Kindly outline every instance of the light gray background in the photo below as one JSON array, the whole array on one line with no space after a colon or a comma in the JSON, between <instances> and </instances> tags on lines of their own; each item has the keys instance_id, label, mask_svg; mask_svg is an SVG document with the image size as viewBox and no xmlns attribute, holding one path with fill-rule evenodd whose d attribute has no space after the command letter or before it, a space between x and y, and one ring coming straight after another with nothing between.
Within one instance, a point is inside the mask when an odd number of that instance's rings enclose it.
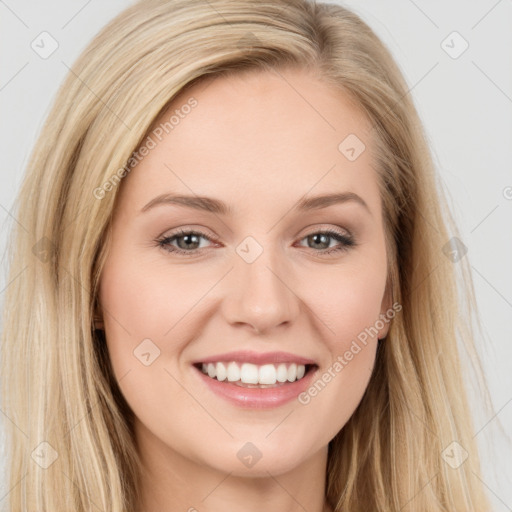
<instances>
[{"instance_id":1,"label":"light gray background","mask_svg":"<svg viewBox=\"0 0 512 512\"><path fill-rule=\"evenodd\" d=\"M426 128L439 172L452 200L452 205L471 264L485 335L478 343L498 417L477 417L476 424L480 431L476 437L484 450L484 471L478 476L488 488L495 512L512 510L512 480L511 447L499 434L496 426L498 418L508 433L512 433L512 346L510 332L512 307L512 0L451 1L433 0L368 0L364 2L349 0L342 3L362 16L390 48L405 75L415 102ZM8 228L14 221L10 213L28 157L59 85L81 50L104 24L132 2L125 0L102 1L98 0L0 0L0 104L1 108L0 229L0 250L4 253ZM43 31L49 32L60 46L48 59L42 59L30 46ZM0 280L0 301L6 286L5 262L2 258L2 274ZM458 32L470 47L457 58L452 58L462 47L463 42L454 32ZM0 473L0 508L6 491ZM0 410L0 423L7 420ZM493 443L494 449L488 450L488 441Z\"/></svg>"}]
</instances>

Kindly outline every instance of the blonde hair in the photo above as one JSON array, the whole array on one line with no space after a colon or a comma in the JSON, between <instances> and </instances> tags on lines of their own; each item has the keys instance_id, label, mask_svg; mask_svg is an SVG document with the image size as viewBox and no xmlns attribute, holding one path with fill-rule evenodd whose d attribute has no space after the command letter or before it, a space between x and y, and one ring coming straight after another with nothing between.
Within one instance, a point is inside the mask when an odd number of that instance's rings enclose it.
<instances>
[{"instance_id":1,"label":"blonde hair","mask_svg":"<svg viewBox=\"0 0 512 512\"><path fill-rule=\"evenodd\" d=\"M144 0L124 11L98 34L76 62L62 86L30 160L17 205L17 220L13 235L2 339L2 405L8 417L10 511L86 512L95 508L110 512L133 511L139 499L139 460L133 437L133 416L113 376L104 341L92 328L98 284L109 241L108 230L120 186L112 186L98 198L94 192L125 166L173 97L201 79L249 70L280 70L291 67L313 70L319 78L354 100L372 123L372 145L383 203L389 261L389 282L394 300L402 305L379 349L372 379L357 410L329 445L326 497L333 510L352 512L414 510L425 512L481 512L489 509L481 484L470 472L479 473L479 462L457 343L459 335L479 371L471 329L465 327L464 315L475 309L471 277L464 258L458 262L467 286L458 297L456 266L445 254L448 243L458 233L436 177L428 145L405 81L387 49L360 17L340 6L303 0ZM442 453L455 440L470 456L457 469L444 462ZM33 462L39 457L49 460L59 456L47 469Z\"/></svg>"}]
</instances>

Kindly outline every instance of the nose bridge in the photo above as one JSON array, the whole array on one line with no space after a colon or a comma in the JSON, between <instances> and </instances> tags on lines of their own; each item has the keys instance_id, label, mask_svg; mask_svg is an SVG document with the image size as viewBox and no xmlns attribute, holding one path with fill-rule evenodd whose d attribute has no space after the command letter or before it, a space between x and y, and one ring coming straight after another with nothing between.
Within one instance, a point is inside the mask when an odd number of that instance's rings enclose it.
<instances>
[{"instance_id":1,"label":"nose bridge","mask_svg":"<svg viewBox=\"0 0 512 512\"><path fill-rule=\"evenodd\" d=\"M288 267L283 258L281 247L268 235L263 242L261 236L259 241L254 237L248 235L236 248L234 270L231 276L229 297L225 297L228 304L227 313L230 322L251 324L256 330L263 331L292 320L298 310L297 297L290 288Z\"/></svg>"}]
</instances>

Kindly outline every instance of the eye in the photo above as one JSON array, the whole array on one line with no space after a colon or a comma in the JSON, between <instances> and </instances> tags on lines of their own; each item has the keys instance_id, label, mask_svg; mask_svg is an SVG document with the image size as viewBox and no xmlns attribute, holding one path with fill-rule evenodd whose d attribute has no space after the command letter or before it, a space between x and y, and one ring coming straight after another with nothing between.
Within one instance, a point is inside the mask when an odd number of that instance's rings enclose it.
<instances>
[{"instance_id":1,"label":"eye","mask_svg":"<svg viewBox=\"0 0 512 512\"><path fill-rule=\"evenodd\" d=\"M329 254L340 251L346 251L351 247L356 245L354 238L343 233L333 230L326 230L312 233L301 240L306 240L308 244L312 244L313 248L317 248L321 249L321 254ZM331 241L338 241L339 245L333 247L329 247Z\"/></svg>"},{"instance_id":2,"label":"eye","mask_svg":"<svg viewBox=\"0 0 512 512\"><path fill-rule=\"evenodd\" d=\"M193 255L197 253L198 249L200 249L200 239L203 238L209 241L213 241L209 236L199 231L191 231L179 230L179 231L169 236L157 240L158 246L169 252L180 254L187 256ZM177 243L178 247L171 245L175 242Z\"/></svg>"}]
</instances>

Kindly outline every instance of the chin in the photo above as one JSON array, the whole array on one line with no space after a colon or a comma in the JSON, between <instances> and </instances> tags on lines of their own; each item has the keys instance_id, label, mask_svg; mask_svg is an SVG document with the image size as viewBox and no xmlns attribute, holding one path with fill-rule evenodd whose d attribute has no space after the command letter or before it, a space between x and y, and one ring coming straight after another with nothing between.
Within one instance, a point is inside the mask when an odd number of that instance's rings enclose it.
<instances>
[{"instance_id":1,"label":"chin","mask_svg":"<svg viewBox=\"0 0 512 512\"><path fill-rule=\"evenodd\" d=\"M231 440L229 444L221 447L221 453L213 453L210 445L208 456L203 458L204 463L224 473L230 473L235 476L248 477L268 477L269 473L274 476L291 471L305 462L313 453L306 453L304 440L298 440L292 445L285 443L283 437L276 436L276 438L259 441Z\"/></svg>"}]
</instances>

